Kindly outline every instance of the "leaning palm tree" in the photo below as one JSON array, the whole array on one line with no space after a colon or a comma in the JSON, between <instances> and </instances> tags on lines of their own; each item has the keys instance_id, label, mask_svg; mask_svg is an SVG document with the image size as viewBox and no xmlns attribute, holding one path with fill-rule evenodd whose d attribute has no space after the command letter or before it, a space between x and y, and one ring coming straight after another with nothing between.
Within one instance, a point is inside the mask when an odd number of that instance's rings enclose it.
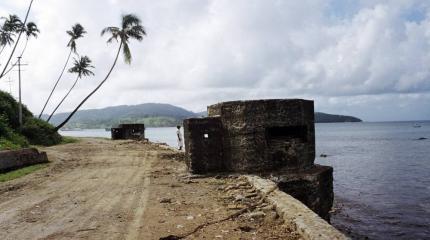
<instances>
[{"instance_id":1,"label":"leaning palm tree","mask_svg":"<svg viewBox=\"0 0 430 240\"><path fill-rule=\"evenodd\" d=\"M7 45L11 46L14 42L14 41L13 37L15 33L19 33L19 31L22 27L22 22L17 15L10 15L7 17L0 18L5 20L4 23L1 28L0 41L1 48L0 50L0 54L1 54Z\"/></svg>"},{"instance_id":2,"label":"leaning palm tree","mask_svg":"<svg viewBox=\"0 0 430 240\"><path fill-rule=\"evenodd\" d=\"M21 36L23 32L21 30L18 35L17 39L15 42L15 44L11 52L7 61L4 65L3 69L0 75L0 79L4 76L4 72L8 69L8 66L15 52L17 46L20 40ZM28 18L32 5L32 4L34 0L30 0L30 3L28 8L26 14L24 21L25 22L22 22L21 26L24 25L26 25Z\"/></svg>"},{"instance_id":3,"label":"leaning palm tree","mask_svg":"<svg viewBox=\"0 0 430 240\"><path fill-rule=\"evenodd\" d=\"M69 90L56 107L51 114L47 120L49 122L52 117L65 100L76 85L79 79L80 79L84 76L89 76L95 74L88 68L93 68L95 67L91 65L91 61L89 57L85 56L81 57L79 58L81 59L74 59L74 66L68 70L71 73L77 73L77 77L73 84Z\"/></svg>"},{"instance_id":4,"label":"leaning palm tree","mask_svg":"<svg viewBox=\"0 0 430 240\"><path fill-rule=\"evenodd\" d=\"M56 88L63 75L66 68L69 62L72 53L78 54L77 53L76 44L76 40L82 37L83 37L86 32L81 24L78 23L73 26L72 25L72 29L73 30L65 32L70 36L70 39L67 45L70 49L66 62L60 74L45 103L39 115L39 119L40 119L46 107L52 96L52 95Z\"/></svg>"},{"instance_id":5,"label":"leaning palm tree","mask_svg":"<svg viewBox=\"0 0 430 240\"><path fill-rule=\"evenodd\" d=\"M89 95L84 98L81 102L69 115L64 121L55 128L57 130L64 126L72 117L87 100L104 84L109 77L113 70L116 65L121 49L123 52L125 63L130 64L132 59L131 52L129 46L129 39L135 39L141 42L146 34L144 27L141 24L141 20L136 16L132 14L122 15L122 23L121 27L108 27L102 30L101 34L102 36L107 33L111 34L110 38L107 41L107 43L111 43L115 40L120 43L117 52L115 59L112 66L104 79Z\"/></svg>"},{"instance_id":6,"label":"leaning palm tree","mask_svg":"<svg viewBox=\"0 0 430 240\"><path fill-rule=\"evenodd\" d=\"M21 31L23 31L24 32L26 36L26 41L23 50L22 50L20 55L19 58L22 58L27 47L30 37L38 38L38 33L40 33L40 31L37 26L34 22L30 22L26 24L28 25L26 26L22 26ZM6 76L13 68L13 67L17 65L18 61L18 59L9 69L5 71L4 76Z\"/></svg>"},{"instance_id":7,"label":"leaning palm tree","mask_svg":"<svg viewBox=\"0 0 430 240\"><path fill-rule=\"evenodd\" d=\"M25 26L23 27L21 31L22 31L25 33L26 37L26 41L23 49L20 55L20 57L22 57L27 47L29 39L32 37L37 38L40 31L37 26L34 22L30 22Z\"/></svg>"}]
</instances>

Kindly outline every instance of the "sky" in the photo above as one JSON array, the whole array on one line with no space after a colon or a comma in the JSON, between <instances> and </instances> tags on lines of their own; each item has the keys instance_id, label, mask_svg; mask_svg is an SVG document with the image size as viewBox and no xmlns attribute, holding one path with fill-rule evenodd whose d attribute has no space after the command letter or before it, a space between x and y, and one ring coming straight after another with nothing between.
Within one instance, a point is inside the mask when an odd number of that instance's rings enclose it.
<instances>
[{"instance_id":1,"label":"sky","mask_svg":"<svg viewBox=\"0 0 430 240\"><path fill-rule=\"evenodd\" d=\"M77 42L78 52L93 59L95 76L81 79L59 112L71 111L104 77L113 63L118 43L106 44L107 37L100 36L101 29L108 26L119 26L122 14L133 13L140 17L148 34L142 42L134 41L129 42L133 58L131 65L125 64L122 57L107 82L81 109L88 109L119 105L131 105L150 102L173 104L194 111L202 111L209 105L224 101L237 100L281 98L302 98L314 100L316 111L357 116L368 121L430 120L430 1L425 0L186 0L35 0L28 20L36 22L41 32L37 39L30 39L23 60L26 65L22 74L23 88L23 101L34 114L39 113L65 62L68 52L66 45L69 39L65 32L75 23L81 23L89 33ZM24 18L29 0L0 0L0 16L6 16L12 12ZM48 108L49 113L72 84L76 77L66 72ZM0 88L17 96L19 74L15 71L0 81ZM4 64L9 47L0 57L0 64Z\"/></svg>"}]
</instances>

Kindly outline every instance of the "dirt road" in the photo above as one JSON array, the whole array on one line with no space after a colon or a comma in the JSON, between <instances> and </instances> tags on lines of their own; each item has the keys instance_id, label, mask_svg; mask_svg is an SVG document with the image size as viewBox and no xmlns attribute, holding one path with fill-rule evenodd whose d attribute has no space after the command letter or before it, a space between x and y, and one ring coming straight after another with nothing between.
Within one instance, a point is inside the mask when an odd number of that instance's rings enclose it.
<instances>
[{"instance_id":1,"label":"dirt road","mask_svg":"<svg viewBox=\"0 0 430 240\"><path fill-rule=\"evenodd\" d=\"M0 239L50 239L67 238L74 239L78 238L105 239L135 239L139 236L138 227L142 218L148 196L149 176L150 167L157 155L157 151L142 151L131 143L118 142L114 143L105 140L87 139L76 144L59 146L46 149L52 166L39 172L0 187Z\"/></svg>"},{"instance_id":2,"label":"dirt road","mask_svg":"<svg viewBox=\"0 0 430 240\"><path fill-rule=\"evenodd\" d=\"M191 179L187 175L184 163L173 159L181 158L181 154L162 146L129 141L112 141L100 139L84 139L77 143L57 146L45 149L51 162L49 167L16 180L0 184L0 239L157 239L171 235L182 235L193 230L196 226L218 219L222 219L241 208L260 200L254 191L234 177L220 178L210 177ZM244 216L210 225L188 236L187 239L295 239L294 234L284 227L270 206L263 205L265 213L260 213L258 219ZM239 196L241 203L233 204Z\"/></svg>"}]
</instances>

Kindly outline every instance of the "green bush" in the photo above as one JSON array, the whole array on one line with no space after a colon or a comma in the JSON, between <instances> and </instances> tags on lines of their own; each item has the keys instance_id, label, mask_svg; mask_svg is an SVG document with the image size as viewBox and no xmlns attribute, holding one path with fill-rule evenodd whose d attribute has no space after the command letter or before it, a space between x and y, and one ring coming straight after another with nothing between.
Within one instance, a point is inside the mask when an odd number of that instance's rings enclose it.
<instances>
[{"instance_id":1,"label":"green bush","mask_svg":"<svg viewBox=\"0 0 430 240\"><path fill-rule=\"evenodd\" d=\"M19 122L18 115L19 103L9 94L0 90L0 149L13 149L27 147L29 144L49 146L58 144L62 141L62 137L55 131L53 126L42 120L36 119L28 109L23 105L23 126L21 130L19 127Z\"/></svg>"},{"instance_id":2,"label":"green bush","mask_svg":"<svg viewBox=\"0 0 430 240\"><path fill-rule=\"evenodd\" d=\"M0 150L14 150L22 148L23 147L11 141L4 138L0 138Z\"/></svg>"},{"instance_id":3,"label":"green bush","mask_svg":"<svg viewBox=\"0 0 430 240\"><path fill-rule=\"evenodd\" d=\"M0 92L0 110L1 114L5 116L7 121L7 125L13 129L17 130L19 127L19 119L18 115L19 103L9 94L5 92L1 91ZM33 116L31 112L25 107L27 106L23 106L23 119L24 121L29 118L33 118Z\"/></svg>"},{"instance_id":4,"label":"green bush","mask_svg":"<svg viewBox=\"0 0 430 240\"><path fill-rule=\"evenodd\" d=\"M26 147L28 146L28 142L24 137L19 134L15 132L9 127L7 117L3 114L1 115L0 116L0 150L18 149L19 148Z\"/></svg>"},{"instance_id":5,"label":"green bush","mask_svg":"<svg viewBox=\"0 0 430 240\"><path fill-rule=\"evenodd\" d=\"M45 121L34 118L30 118L25 122L21 132L28 140L30 144L39 145L49 146L53 145L58 144L62 141L62 137L55 131L54 127Z\"/></svg>"}]
</instances>

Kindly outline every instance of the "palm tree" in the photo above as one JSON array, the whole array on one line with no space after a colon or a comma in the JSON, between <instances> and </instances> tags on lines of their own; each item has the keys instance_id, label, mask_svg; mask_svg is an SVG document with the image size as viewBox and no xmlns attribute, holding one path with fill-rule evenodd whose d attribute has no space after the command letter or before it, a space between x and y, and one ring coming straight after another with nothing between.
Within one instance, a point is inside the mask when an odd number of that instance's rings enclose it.
<instances>
[{"instance_id":1,"label":"palm tree","mask_svg":"<svg viewBox=\"0 0 430 240\"><path fill-rule=\"evenodd\" d=\"M78 23L73 26L72 25L72 29L73 30L65 32L70 36L70 39L66 47L70 47L70 50L64 66L60 74L45 103L39 115L39 119L40 119L46 107L52 96L52 95L56 88L59 82L62 77L70 59L72 53L78 54L77 53L76 44L76 40L82 37L86 32L81 24Z\"/></svg>"},{"instance_id":2,"label":"palm tree","mask_svg":"<svg viewBox=\"0 0 430 240\"><path fill-rule=\"evenodd\" d=\"M5 20L3 27L4 30L7 31L12 32L16 32L18 33L21 29L23 24L20 18L16 15L9 15L9 17L3 17L1 18Z\"/></svg>"},{"instance_id":3,"label":"palm tree","mask_svg":"<svg viewBox=\"0 0 430 240\"><path fill-rule=\"evenodd\" d=\"M17 15L9 15L9 17L8 18L4 17L0 18L5 20L5 21L1 28L1 35L0 43L1 47L0 54L1 54L7 45L11 45L15 42L14 41L13 37L15 33L18 33L22 26L22 22Z\"/></svg>"},{"instance_id":4,"label":"palm tree","mask_svg":"<svg viewBox=\"0 0 430 240\"><path fill-rule=\"evenodd\" d=\"M111 33L111 37L107 41L107 43L111 43L115 40L120 42L115 59L112 66L104 79L89 95L84 98L81 102L69 115L64 121L55 128L57 130L64 126L88 99L104 84L109 77L113 70L116 65L121 49L123 52L125 63L130 64L132 59L131 52L129 46L129 40L134 39L140 41L142 41L146 33L144 28L141 24L141 20L135 15L132 14L122 15L122 23L121 28L117 27L108 27L102 30L101 34L102 36L107 33Z\"/></svg>"},{"instance_id":5,"label":"palm tree","mask_svg":"<svg viewBox=\"0 0 430 240\"><path fill-rule=\"evenodd\" d=\"M91 61L89 57L85 56L84 56L79 59L74 59L74 66L68 70L68 72L73 73L77 73L77 77L75 81L72 86L67 93L53 111L47 120L49 122L50 120L57 110L68 96L72 90L73 90L79 79L80 79L84 76L89 76L95 74L88 68L93 68L95 67L91 65Z\"/></svg>"},{"instance_id":6,"label":"palm tree","mask_svg":"<svg viewBox=\"0 0 430 240\"><path fill-rule=\"evenodd\" d=\"M20 30L17 39L8 59L0 75L0 79L3 77L6 70L7 69L10 62L15 52L17 46L20 40L21 36L23 32L21 31ZM26 14L24 21L24 22L21 23L21 26L26 25L28 18L32 5L32 4L34 0L31 0L28 8ZM7 25L6 27L8 28L9 26Z\"/></svg>"},{"instance_id":7,"label":"palm tree","mask_svg":"<svg viewBox=\"0 0 430 240\"><path fill-rule=\"evenodd\" d=\"M26 37L26 41L23 49L19 57L22 58L23 55L27 47L30 36L31 37L37 38L38 37L38 33L40 33L40 31L37 26L34 22L30 22L26 24L28 25L27 26L23 26L21 27L21 31L25 32ZM6 76L13 68L18 63L18 59L6 72L5 70L4 76Z\"/></svg>"},{"instance_id":8,"label":"palm tree","mask_svg":"<svg viewBox=\"0 0 430 240\"><path fill-rule=\"evenodd\" d=\"M26 37L26 41L23 49L20 55L20 57L22 57L27 47L28 42L31 37L37 38L40 31L37 26L34 22L28 22L27 25L22 28L22 31L25 32Z\"/></svg>"}]
</instances>

